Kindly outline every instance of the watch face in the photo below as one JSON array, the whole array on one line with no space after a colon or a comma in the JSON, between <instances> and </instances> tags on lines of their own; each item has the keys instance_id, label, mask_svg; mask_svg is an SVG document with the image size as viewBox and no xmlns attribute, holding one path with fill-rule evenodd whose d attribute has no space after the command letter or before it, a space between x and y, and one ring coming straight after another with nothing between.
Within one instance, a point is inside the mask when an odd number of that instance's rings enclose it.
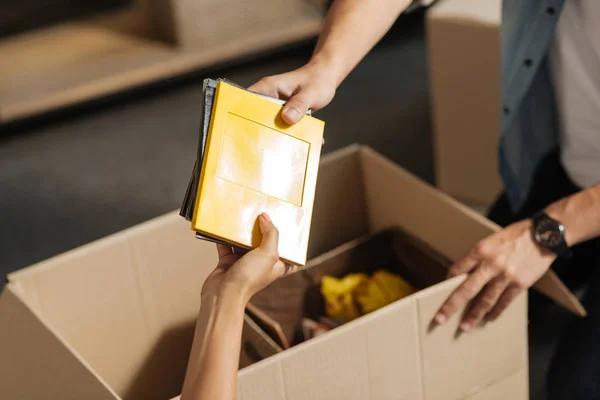
<instances>
[{"instance_id":1,"label":"watch face","mask_svg":"<svg viewBox=\"0 0 600 400\"><path fill-rule=\"evenodd\" d=\"M546 219L539 222L535 228L535 232L534 232L536 241L545 247L552 249L553 248L559 245L563 242L564 228L561 224L553 220Z\"/></svg>"}]
</instances>

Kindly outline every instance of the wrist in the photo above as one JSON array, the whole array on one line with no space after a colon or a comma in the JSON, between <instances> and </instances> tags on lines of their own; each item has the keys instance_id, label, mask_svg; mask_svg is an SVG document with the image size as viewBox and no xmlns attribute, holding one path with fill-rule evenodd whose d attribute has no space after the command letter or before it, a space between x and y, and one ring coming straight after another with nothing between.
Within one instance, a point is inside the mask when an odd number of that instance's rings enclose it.
<instances>
[{"instance_id":1,"label":"wrist","mask_svg":"<svg viewBox=\"0 0 600 400\"><path fill-rule=\"evenodd\" d=\"M216 288L212 288L202 291L202 304L206 303L215 305L219 307L224 307L232 309L240 309L244 310L249 300L248 291L241 288L237 288L229 284L223 284Z\"/></svg>"},{"instance_id":2,"label":"wrist","mask_svg":"<svg viewBox=\"0 0 600 400\"><path fill-rule=\"evenodd\" d=\"M330 76L331 81L335 83L335 89L339 86L345 77L344 68L343 62L339 61L334 55L323 50L315 52L305 67L318 71L321 74L325 74Z\"/></svg>"}]
</instances>

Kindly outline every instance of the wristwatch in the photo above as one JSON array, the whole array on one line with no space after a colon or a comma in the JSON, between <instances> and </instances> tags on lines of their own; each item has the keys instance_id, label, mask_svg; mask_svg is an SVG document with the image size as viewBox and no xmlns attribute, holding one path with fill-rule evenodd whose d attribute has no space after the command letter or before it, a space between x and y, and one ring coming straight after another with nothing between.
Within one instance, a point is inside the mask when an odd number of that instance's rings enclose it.
<instances>
[{"instance_id":1,"label":"wristwatch","mask_svg":"<svg viewBox=\"0 0 600 400\"><path fill-rule=\"evenodd\" d=\"M540 211L532 217L533 225L533 238L538 245L553 252L558 255L559 258L568 259L572 257L572 252L565 240L565 228L560 222L547 215L544 211Z\"/></svg>"}]
</instances>

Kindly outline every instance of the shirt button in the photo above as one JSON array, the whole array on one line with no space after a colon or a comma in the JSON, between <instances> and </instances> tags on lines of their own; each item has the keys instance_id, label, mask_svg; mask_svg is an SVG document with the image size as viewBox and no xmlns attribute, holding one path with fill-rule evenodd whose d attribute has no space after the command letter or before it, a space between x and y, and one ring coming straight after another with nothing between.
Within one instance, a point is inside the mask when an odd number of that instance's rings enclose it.
<instances>
[{"instance_id":1,"label":"shirt button","mask_svg":"<svg viewBox=\"0 0 600 400\"><path fill-rule=\"evenodd\" d=\"M548 7L546 10L547 14L552 15L556 14L555 13L555 8L553 7Z\"/></svg>"},{"instance_id":2,"label":"shirt button","mask_svg":"<svg viewBox=\"0 0 600 400\"><path fill-rule=\"evenodd\" d=\"M531 67L533 65L533 61L530 59L525 59L524 64L527 67Z\"/></svg>"},{"instance_id":3,"label":"shirt button","mask_svg":"<svg viewBox=\"0 0 600 400\"><path fill-rule=\"evenodd\" d=\"M505 106L504 108L503 106L503 113L507 115L510 113L510 109L509 108Z\"/></svg>"}]
</instances>

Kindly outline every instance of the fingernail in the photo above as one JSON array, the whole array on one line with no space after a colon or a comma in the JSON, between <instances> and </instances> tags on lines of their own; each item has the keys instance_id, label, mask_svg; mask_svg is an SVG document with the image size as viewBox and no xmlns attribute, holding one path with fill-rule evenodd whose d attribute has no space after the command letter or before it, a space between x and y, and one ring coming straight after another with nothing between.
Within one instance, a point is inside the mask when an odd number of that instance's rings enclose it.
<instances>
[{"instance_id":1,"label":"fingernail","mask_svg":"<svg viewBox=\"0 0 600 400\"><path fill-rule=\"evenodd\" d=\"M436 314L435 318L434 318L437 324L442 325L446 322L446 316L440 313L441 314Z\"/></svg>"},{"instance_id":2,"label":"fingernail","mask_svg":"<svg viewBox=\"0 0 600 400\"><path fill-rule=\"evenodd\" d=\"M471 324L464 322L460 324L459 327L460 330L465 333L469 331L471 328Z\"/></svg>"},{"instance_id":3,"label":"fingernail","mask_svg":"<svg viewBox=\"0 0 600 400\"><path fill-rule=\"evenodd\" d=\"M273 222L272 221L270 217L267 213L263 212L262 214L261 212L261 216L266 220L269 222Z\"/></svg>"},{"instance_id":4,"label":"fingernail","mask_svg":"<svg viewBox=\"0 0 600 400\"><path fill-rule=\"evenodd\" d=\"M299 113L296 109L292 108L285 108L283 112L284 114L287 118L286 119L291 122L296 122L299 118Z\"/></svg>"}]
</instances>

